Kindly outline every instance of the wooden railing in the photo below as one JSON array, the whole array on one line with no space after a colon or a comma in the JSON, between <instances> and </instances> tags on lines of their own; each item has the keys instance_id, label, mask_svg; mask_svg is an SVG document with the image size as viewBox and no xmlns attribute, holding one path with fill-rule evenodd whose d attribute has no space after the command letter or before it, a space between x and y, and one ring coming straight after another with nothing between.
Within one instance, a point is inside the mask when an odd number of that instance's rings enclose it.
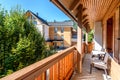
<instances>
[{"instance_id":1,"label":"wooden railing","mask_svg":"<svg viewBox=\"0 0 120 80\"><path fill-rule=\"evenodd\" d=\"M15 72L12 74L5 77L1 79L0 80L69 80L74 70L75 66L76 65L78 60L76 59L78 59L77 56L78 53L75 46L73 46L69 48L53 55L49 57L35 63L31 65L20 70ZM84 45L83 48L84 50ZM82 52L84 52L83 50Z\"/></svg>"}]
</instances>

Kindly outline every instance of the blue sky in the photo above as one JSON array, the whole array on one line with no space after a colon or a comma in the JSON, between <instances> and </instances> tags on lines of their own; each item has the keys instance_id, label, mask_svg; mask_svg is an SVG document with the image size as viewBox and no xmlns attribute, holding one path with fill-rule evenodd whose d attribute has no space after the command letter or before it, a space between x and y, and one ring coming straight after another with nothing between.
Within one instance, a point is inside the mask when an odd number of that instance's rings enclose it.
<instances>
[{"instance_id":1,"label":"blue sky","mask_svg":"<svg viewBox=\"0 0 120 80\"><path fill-rule=\"evenodd\" d=\"M51 2L48 0L0 0L0 4L3 5L1 6L7 10L10 10L11 8L17 6L15 5L20 5L22 9L27 10L25 11L30 10L33 12L36 13L38 12L40 17L48 21L55 21L53 20L60 21L68 20L71 18L69 18L61 11Z\"/></svg>"}]
</instances>

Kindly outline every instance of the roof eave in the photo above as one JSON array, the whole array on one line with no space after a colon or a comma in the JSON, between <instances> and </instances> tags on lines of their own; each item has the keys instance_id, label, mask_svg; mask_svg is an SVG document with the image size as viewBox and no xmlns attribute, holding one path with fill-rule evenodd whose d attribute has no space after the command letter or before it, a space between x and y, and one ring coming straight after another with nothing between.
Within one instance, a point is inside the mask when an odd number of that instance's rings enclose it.
<instances>
[{"instance_id":1,"label":"roof eave","mask_svg":"<svg viewBox=\"0 0 120 80\"><path fill-rule=\"evenodd\" d=\"M58 0L49 0L54 4L67 15L72 19L77 22L77 19L73 16L75 15L73 15L69 12L70 11L66 9L68 8L65 8L63 4Z\"/></svg>"}]
</instances>

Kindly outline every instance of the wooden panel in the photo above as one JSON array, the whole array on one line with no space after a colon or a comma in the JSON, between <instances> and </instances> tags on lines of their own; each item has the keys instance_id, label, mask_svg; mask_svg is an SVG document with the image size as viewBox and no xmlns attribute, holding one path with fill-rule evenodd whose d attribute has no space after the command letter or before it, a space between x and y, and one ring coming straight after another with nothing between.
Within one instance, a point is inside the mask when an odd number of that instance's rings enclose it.
<instances>
[{"instance_id":1,"label":"wooden panel","mask_svg":"<svg viewBox=\"0 0 120 80\"><path fill-rule=\"evenodd\" d=\"M120 65L117 63L111 58L109 58L108 61L108 70L107 70L109 75L111 76L111 80L120 80L120 73L119 75L120 71ZM110 56L109 55L109 57L110 57Z\"/></svg>"},{"instance_id":2,"label":"wooden panel","mask_svg":"<svg viewBox=\"0 0 120 80\"><path fill-rule=\"evenodd\" d=\"M118 61L119 53L119 41L117 39L119 36L119 9L118 7L115 13L115 17L114 24L115 22L114 33L114 56Z\"/></svg>"},{"instance_id":3,"label":"wooden panel","mask_svg":"<svg viewBox=\"0 0 120 80\"><path fill-rule=\"evenodd\" d=\"M107 49L109 53L112 49L113 51L113 18L110 18L107 22Z\"/></svg>"},{"instance_id":4,"label":"wooden panel","mask_svg":"<svg viewBox=\"0 0 120 80\"><path fill-rule=\"evenodd\" d=\"M55 36L54 31L54 27L50 26L49 29L49 36L52 41L54 38L54 34Z\"/></svg>"}]
</instances>

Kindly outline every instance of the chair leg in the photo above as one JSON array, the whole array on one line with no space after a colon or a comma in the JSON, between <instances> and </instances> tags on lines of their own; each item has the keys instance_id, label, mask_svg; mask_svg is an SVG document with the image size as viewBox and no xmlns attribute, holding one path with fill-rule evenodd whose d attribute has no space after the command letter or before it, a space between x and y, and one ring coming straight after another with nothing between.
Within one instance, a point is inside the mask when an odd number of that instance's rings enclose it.
<instances>
[{"instance_id":1,"label":"chair leg","mask_svg":"<svg viewBox=\"0 0 120 80\"><path fill-rule=\"evenodd\" d=\"M92 74L92 66L94 65L90 64L90 74Z\"/></svg>"},{"instance_id":2,"label":"chair leg","mask_svg":"<svg viewBox=\"0 0 120 80\"><path fill-rule=\"evenodd\" d=\"M109 76L107 74L107 70L105 69L104 68L106 79L109 80L107 76Z\"/></svg>"}]
</instances>

